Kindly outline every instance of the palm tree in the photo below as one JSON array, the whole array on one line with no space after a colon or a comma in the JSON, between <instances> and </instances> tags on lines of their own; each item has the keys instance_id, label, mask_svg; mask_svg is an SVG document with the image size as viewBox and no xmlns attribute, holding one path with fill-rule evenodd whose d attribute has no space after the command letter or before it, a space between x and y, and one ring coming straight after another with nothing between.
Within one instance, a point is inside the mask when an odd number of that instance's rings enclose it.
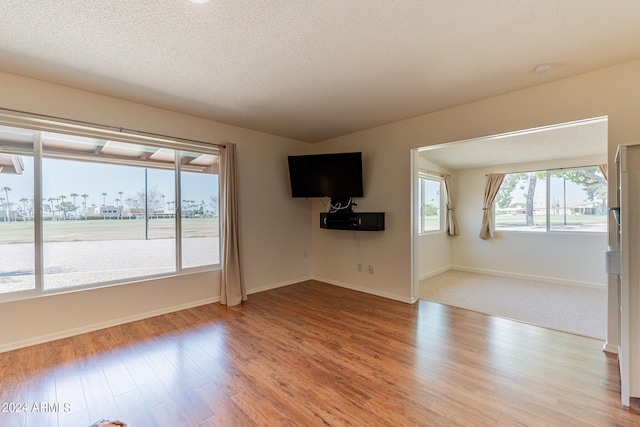
<instances>
[{"instance_id":1,"label":"palm tree","mask_svg":"<svg viewBox=\"0 0 640 427\"><path fill-rule=\"evenodd\" d=\"M58 199L63 201L60 203L64 203L66 196L62 195L61 195L57 197L59 197L60 198ZM66 221L66 207L63 211L63 221ZM60 204L58 207L60 208Z\"/></svg>"},{"instance_id":2,"label":"palm tree","mask_svg":"<svg viewBox=\"0 0 640 427\"><path fill-rule=\"evenodd\" d=\"M58 200L52 197L50 197L46 200L50 203L51 207L52 221L55 220L54 209L53 201Z\"/></svg>"},{"instance_id":3,"label":"palm tree","mask_svg":"<svg viewBox=\"0 0 640 427\"><path fill-rule=\"evenodd\" d=\"M24 214L23 219L26 223L27 218L28 214L26 203L30 200L27 198L21 198L20 200L23 204Z\"/></svg>"},{"instance_id":4,"label":"palm tree","mask_svg":"<svg viewBox=\"0 0 640 427\"><path fill-rule=\"evenodd\" d=\"M73 205L76 206L75 210L76 209L77 210L76 201L76 197L80 196L76 193L71 193L70 196L73 200ZM74 215L74 219L77 219L77 215Z\"/></svg>"},{"instance_id":5,"label":"palm tree","mask_svg":"<svg viewBox=\"0 0 640 427\"><path fill-rule=\"evenodd\" d=\"M5 192L6 207L7 215L8 220L10 221L10 208L11 204L9 200L8 193L10 191L12 191L13 190L9 187L6 186L1 189L1 190Z\"/></svg>"},{"instance_id":6,"label":"palm tree","mask_svg":"<svg viewBox=\"0 0 640 427\"><path fill-rule=\"evenodd\" d=\"M86 221L87 219L87 198L90 196L87 194L83 194L80 196L84 199L83 203L84 211L84 215Z\"/></svg>"}]
</instances>

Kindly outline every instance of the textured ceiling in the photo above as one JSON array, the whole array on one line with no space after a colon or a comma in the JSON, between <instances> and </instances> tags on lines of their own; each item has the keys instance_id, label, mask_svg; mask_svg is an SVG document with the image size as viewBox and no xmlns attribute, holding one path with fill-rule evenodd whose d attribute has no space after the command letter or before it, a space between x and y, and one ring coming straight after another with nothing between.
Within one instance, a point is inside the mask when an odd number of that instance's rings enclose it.
<instances>
[{"instance_id":1,"label":"textured ceiling","mask_svg":"<svg viewBox=\"0 0 640 427\"><path fill-rule=\"evenodd\" d=\"M439 165L452 170L458 170L501 165L538 162L576 158L599 157L602 164L607 162L607 135L608 127L606 118L601 118L527 130L496 136L452 143L426 148L420 153L423 157Z\"/></svg>"},{"instance_id":2,"label":"textured ceiling","mask_svg":"<svg viewBox=\"0 0 640 427\"><path fill-rule=\"evenodd\" d=\"M503 1L479 0L289 0L232 0L195 4L185 0L76 0L0 1L0 70L152 105L286 137L313 142L372 127L625 62L640 59L640 0L523 0ZM543 75L535 74L534 67L548 62L552 69Z\"/></svg>"}]
</instances>

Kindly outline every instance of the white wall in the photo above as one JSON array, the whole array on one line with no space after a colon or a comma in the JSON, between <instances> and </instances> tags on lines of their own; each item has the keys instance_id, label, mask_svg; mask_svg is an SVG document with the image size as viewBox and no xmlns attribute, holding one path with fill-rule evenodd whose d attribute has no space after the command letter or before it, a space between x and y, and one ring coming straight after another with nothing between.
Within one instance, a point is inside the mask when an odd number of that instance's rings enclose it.
<instances>
[{"instance_id":1,"label":"white wall","mask_svg":"<svg viewBox=\"0 0 640 427\"><path fill-rule=\"evenodd\" d=\"M640 126L637 121L640 108L640 60L570 78L495 97L321 142L315 150L361 150L367 160L365 197L361 200L360 211L377 210L387 211L388 229L363 243L363 247L368 253L370 262L377 267L374 275L358 274L355 269L359 254L354 249L355 245L336 232L321 231L316 224L311 225L314 252L313 275L373 293L391 295L401 300L416 300L417 289L412 281L411 237L412 233L410 206L411 161L410 150L425 146L470 139L596 117L609 116L608 163L612 164L617 145L640 140ZM616 305L614 288L609 286L609 338L614 341L617 333L614 329ZM609 195L613 194L616 183L614 179L609 179ZM321 206L314 206L314 215L322 210Z\"/></svg>"},{"instance_id":2,"label":"white wall","mask_svg":"<svg viewBox=\"0 0 640 427\"><path fill-rule=\"evenodd\" d=\"M609 164L613 164L614 153L618 144L640 141L638 114L640 110L640 60L552 83L546 84L332 139L313 145L313 152L362 151L364 156L365 196L359 201L358 211L386 211L386 230L382 232L344 232L320 229L318 215L326 209L319 202L293 201L289 198L283 154L309 152L306 144L172 112L8 74L0 73L0 107L11 108L163 134L214 142L237 142L240 163L241 217L245 277L250 292L294 282L312 276L329 282L405 301L417 299L417 290L412 281L411 170L411 150L421 147L601 116L609 116ZM148 312L168 311L180 305L196 304L216 298L219 278L215 273L190 277L188 281L170 279L161 283L153 282L154 297L143 307L121 303L126 299L137 300L152 291L147 283L1 304L0 324L13 326L0 331L0 351L21 343L90 326L114 323ZM613 320L617 307L613 288L610 288L610 315L609 340L614 339ZM356 266L361 259L374 266L374 275L358 272ZM609 193L614 195L615 179L609 179ZM120 307L117 312L103 307Z\"/></svg>"},{"instance_id":3,"label":"white wall","mask_svg":"<svg viewBox=\"0 0 640 427\"><path fill-rule=\"evenodd\" d=\"M604 254L607 247L607 233L546 232L496 231L493 239L484 240L479 238L486 174L501 172L507 173L521 171L550 169L564 167L592 165L606 162L606 158L589 158L566 160L559 162L543 162L514 165L504 165L487 168L465 170L456 172L456 203L460 235L452 240L452 267L456 269L542 280L560 283L594 287L605 287L607 282Z\"/></svg>"},{"instance_id":4,"label":"white wall","mask_svg":"<svg viewBox=\"0 0 640 427\"><path fill-rule=\"evenodd\" d=\"M319 214L328 210L320 201L314 200L312 209L313 277L326 282L390 298L409 302L410 298L403 291L410 280L409 261L411 256L408 241L412 230L401 227L410 214L406 202L411 194L408 180L411 156L409 151L397 150L393 143L385 144L372 144L366 132L351 135L346 142L339 140L314 145L315 152L362 151L363 158L364 197L356 200L358 212L385 212L385 231L361 232L319 229ZM359 273L356 265L361 262L373 266L374 274L369 274L366 267ZM396 173L400 164L405 170L401 173Z\"/></svg>"},{"instance_id":5,"label":"white wall","mask_svg":"<svg viewBox=\"0 0 640 427\"><path fill-rule=\"evenodd\" d=\"M451 266L451 242L456 239L447 234L445 231L434 233L429 233L417 236L418 242L418 247L417 254L414 255L418 264L418 275L420 280L448 270ZM452 175L450 171L427 159L428 153L420 153L417 156L417 166L420 172L434 172L440 174L447 174ZM442 214L446 216L446 206L442 205Z\"/></svg>"},{"instance_id":6,"label":"white wall","mask_svg":"<svg viewBox=\"0 0 640 427\"><path fill-rule=\"evenodd\" d=\"M286 155L292 152L308 152L308 144L177 113L0 72L0 107L203 141L214 143L235 142L238 148L241 213L241 240L246 285L249 293L296 282L310 278L311 252L309 215L311 208L309 204L293 202L289 194ZM219 271L178 277L0 304L0 351L35 343L217 300L219 296Z\"/></svg>"}]
</instances>

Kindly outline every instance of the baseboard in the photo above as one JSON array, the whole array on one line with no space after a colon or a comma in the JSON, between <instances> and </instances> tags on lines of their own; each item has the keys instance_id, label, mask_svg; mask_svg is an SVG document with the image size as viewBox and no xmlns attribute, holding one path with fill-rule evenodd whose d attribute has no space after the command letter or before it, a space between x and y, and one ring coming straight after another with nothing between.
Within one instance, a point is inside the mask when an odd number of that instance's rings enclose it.
<instances>
[{"instance_id":1,"label":"baseboard","mask_svg":"<svg viewBox=\"0 0 640 427\"><path fill-rule=\"evenodd\" d=\"M607 340L603 346L603 351L614 354L618 354L618 346L616 345L612 345Z\"/></svg>"},{"instance_id":2,"label":"baseboard","mask_svg":"<svg viewBox=\"0 0 640 427\"><path fill-rule=\"evenodd\" d=\"M566 285L590 288L604 290L608 289L606 284L604 284L566 280L543 276L530 275L513 273L491 270L469 267L452 265L450 269L453 270L469 272L481 274L490 275L513 278L527 280L531 280L562 285Z\"/></svg>"},{"instance_id":3,"label":"baseboard","mask_svg":"<svg viewBox=\"0 0 640 427\"><path fill-rule=\"evenodd\" d=\"M192 302L136 314L134 315L82 326L82 327L64 330L54 333L8 343L0 345L0 353L14 350L74 336L95 331L157 316L196 307L221 301L219 297L217 297Z\"/></svg>"},{"instance_id":4,"label":"baseboard","mask_svg":"<svg viewBox=\"0 0 640 427\"><path fill-rule=\"evenodd\" d=\"M248 295L266 291L278 288L295 284L307 281L312 279L311 275L303 277L286 281L262 286L255 288L250 289L252 290L247 290Z\"/></svg>"},{"instance_id":5,"label":"baseboard","mask_svg":"<svg viewBox=\"0 0 640 427\"><path fill-rule=\"evenodd\" d=\"M424 280L429 278L446 272L452 269L448 266L426 273L425 273L419 276L419 281Z\"/></svg>"},{"instance_id":6,"label":"baseboard","mask_svg":"<svg viewBox=\"0 0 640 427\"><path fill-rule=\"evenodd\" d=\"M315 276L313 276L312 279L318 281L352 290L365 293L390 299L402 302L411 304L415 303L418 299L409 298L389 293L355 285L326 278Z\"/></svg>"}]
</instances>

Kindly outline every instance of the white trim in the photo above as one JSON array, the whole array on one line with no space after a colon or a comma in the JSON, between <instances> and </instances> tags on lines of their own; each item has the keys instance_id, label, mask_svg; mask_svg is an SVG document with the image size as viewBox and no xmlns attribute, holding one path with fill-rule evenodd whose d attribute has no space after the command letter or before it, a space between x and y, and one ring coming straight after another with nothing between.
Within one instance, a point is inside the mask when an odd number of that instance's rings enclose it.
<instances>
[{"instance_id":1,"label":"white trim","mask_svg":"<svg viewBox=\"0 0 640 427\"><path fill-rule=\"evenodd\" d=\"M169 275L184 275L204 269L219 267L220 261L216 264L182 269L182 252L181 201L181 173L189 170L180 162L185 151L220 156L220 146L213 146L204 142L147 134L137 131L129 131L138 133L127 133L122 129L95 127L100 125L32 114L0 108L0 124L22 130L33 130L34 194L34 240L33 244L35 252L34 262L35 280L34 288L26 291L13 291L0 294L0 303L46 296L116 285L152 279L163 275L149 275L112 280L102 283L86 283L62 288L44 289L43 284L44 273L43 256L45 244L43 233L42 201L43 183L43 159L45 150L43 146L43 132L54 132L85 137L103 138L128 144L151 146L159 148L168 148L174 151L174 163L169 165L175 169L174 191L175 195L174 210L176 260L175 269ZM103 162L127 165L145 165L134 158L115 158L111 155L111 161ZM62 159L82 159L86 163L85 155L63 150L56 150Z\"/></svg>"},{"instance_id":2,"label":"white trim","mask_svg":"<svg viewBox=\"0 0 640 427\"><path fill-rule=\"evenodd\" d=\"M430 272L424 273L423 274L419 276L419 280L421 281L429 278L446 272L452 269L450 266L448 266Z\"/></svg>"},{"instance_id":3,"label":"white trim","mask_svg":"<svg viewBox=\"0 0 640 427\"><path fill-rule=\"evenodd\" d=\"M611 345L607 340L603 346L603 351L606 352L613 354L618 354L618 346L616 345Z\"/></svg>"},{"instance_id":4,"label":"white trim","mask_svg":"<svg viewBox=\"0 0 640 427\"><path fill-rule=\"evenodd\" d=\"M398 295L372 289L330 279L321 277L313 276L312 279L318 281L352 290L393 300L405 303L413 304L419 300L419 298L411 297L408 298L403 296Z\"/></svg>"},{"instance_id":5,"label":"white trim","mask_svg":"<svg viewBox=\"0 0 640 427\"><path fill-rule=\"evenodd\" d=\"M214 297L178 305L150 311L129 316L91 324L76 328L69 329L18 341L11 342L0 346L0 353L45 343L82 334L96 331L128 323L170 313L192 308L221 301L219 297Z\"/></svg>"},{"instance_id":6,"label":"white trim","mask_svg":"<svg viewBox=\"0 0 640 427\"><path fill-rule=\"evenodd\" d=\"M418 148L418 152L423 152L441 148L455 144L459 144L471 142L501 139L535 133L543 131L559 129L595 123L603 122L608 120L608 116L599 116L596 117L567 122L559 124L555 124L542 126L521 130L490 135L483 136L461 140L444 142L445 143L436 144Z\"/></svg>"},{"instance_id":7,"label":"white trim","mask_svg":"<svg viewBox=\"0 0 640 427\"><path fill-rule=\"evenodd\" d=\"M452 265L450 269L453 270L461 271L512 278L528 280L534 280L553 284L566 285L597 289L608 289L606 284L577 281L574 281L549 277L514 273L470 267Z\"/></svg>"},{"instance_id":8,"label":"white trim","mask_svg":"<svg viewBox=\"0 0 640 427\"><path fill-rule=\"evenodd\" d=\"M106 139L139 144L143 144L186 151L208 151L215 155L224 145L172 136L163 135L119 127L81 121L15 110L0 108L0 124L15 127L23 127L27 129Z\"/></svg>"},{"instance_id":9,"label":"white trim","mask_svg":"<svg viewBox=\"0 0 640 427\"><path fill-rule=\"evenodd\" d=\"M264 285L256 288L247 289L247 294L249 295L258 293L287 286L292 285L311 280L313 280L311 276L307 276L299 278L290 280L282 282Z\"/></svg>"}]
</instances>

